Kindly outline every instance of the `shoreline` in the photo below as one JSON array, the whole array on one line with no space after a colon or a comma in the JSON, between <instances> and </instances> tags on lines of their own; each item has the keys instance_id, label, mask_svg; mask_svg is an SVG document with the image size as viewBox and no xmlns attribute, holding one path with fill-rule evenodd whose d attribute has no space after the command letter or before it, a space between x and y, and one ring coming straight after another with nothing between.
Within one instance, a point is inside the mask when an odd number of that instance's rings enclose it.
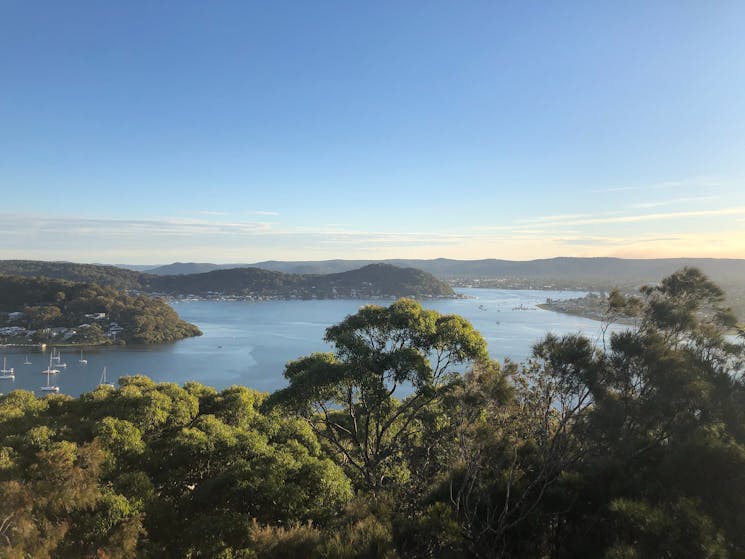
<instances>
[{"instance_id":1,"label":"shoreline","mask_svg":"<svg viewBox=\"0 0 745 559\"><path fill-rule=\"evenodd\" d=\"M44 352L48 347L63 348L79 348L83 349L88 347L93 348L113 346L123 346L128 344L122 343L105 343L99 344L83 343L79 344L59 343L47 342L49 343L10 343L0 344L0 349L5 348L21 348L36 349Z\"/></svg>"}]
</instances>

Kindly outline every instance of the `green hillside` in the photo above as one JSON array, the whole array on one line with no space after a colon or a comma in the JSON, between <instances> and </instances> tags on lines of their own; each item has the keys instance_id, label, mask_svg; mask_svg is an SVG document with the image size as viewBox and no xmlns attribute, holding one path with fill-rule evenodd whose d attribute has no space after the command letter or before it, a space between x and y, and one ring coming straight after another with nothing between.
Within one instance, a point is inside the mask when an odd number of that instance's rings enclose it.
<instances>
[{"instance_id":1,"label":"green hillside","mask_svg":"<svg viewBox=\"0 0 745 559\"><path fill-rule=\"evenodd\" d=\"M142 285L145 290L175 295L192 294L203 296L219 293L225 295L290 298L354 298L377 297L449 297L455 294L448 284L422 271L409 268L400 268L385 264L372 264L360 269L336 274L318 275L289 274L254 268L239 268L213 271L199 274L152 276L145 277Z\"/></svg>"},{"instance_id":2,"label":"green hillside","mask_svg":"<svg viewBox=\"0 0 745 559\"><path fill-rule=\"evenodd\" d=\"M422 271L409 268L401 268L386 264L372 264L360 269L342 273L322 275L304 274L291 274L249 267L216 270L203 273L160 275L149 274L108 266L59 262L17 261L0 261L0 273L19 276L52 278L80 282L90 282L115 288L173 295L264 297L281 298L355 298L412 296L417 297L447 297L455 295L452 288L446 283Z\"/></svg>"},{"instance_id":3,"label":"green hillside","mask_svg":"<svg viewBox=\"0 0 745 559\"><path fill-rule=\"evenodd\" d=\"M112 288L91 283L79 283L47 278L35 278L0 275L0 325L10 328L14 328L11 341L100 344L119 342L134 343L169 343L183 338L202 334L197 327L180 319L176 311L162 300L141 295L131 296Z\"/></svg>"},{"instance_id":4,"label":"green hillside","mask_svg":"<svg viewBox=\"0 0 745 559\"><path fill-rule=\"evenodd\" d=\"M118 289L136 289L140 287L143 273L107 265L82 264L67 262L37 261L27 260L0 260L0 274L30 277L42 277L86 283L95 283L99 285L108 286Z\"/></svg>"}]
</instances>

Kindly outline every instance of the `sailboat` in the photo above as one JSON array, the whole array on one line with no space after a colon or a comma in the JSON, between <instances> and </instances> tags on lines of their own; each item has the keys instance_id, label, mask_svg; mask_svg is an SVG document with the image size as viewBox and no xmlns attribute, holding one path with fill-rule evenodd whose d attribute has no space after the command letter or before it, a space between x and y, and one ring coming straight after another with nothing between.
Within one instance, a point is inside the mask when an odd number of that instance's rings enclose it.
<instances>
[{"instance_id":1,"label":"sailboat","mask_svg":"<svg viewBox=\"0 0 745 559\"><path fill-rule=\"evenodd\" d=\"M24 363L24 365L28 365L32 364L32 363L29 358L27 354Z\"/></svg>"},{"instance_id":2,"label":"sailboat","mask_svg":"<svg viewBox=\"0 0 745 559\"><path fill-rule=\"evenodd\" d=\"M7 368L7 358L3 356L3 367L0 371L0 379L8 379L13 380L15 379L14 368Z\"/></svg>"},{"instance_id":3,"label":"sailboat","mask_svg":"<svg viewBox=\"0 0 745 559\"><path fill-rule=\"evenodd\" d=\"M47 380L46 385L40 388L42 392L51 392L58 393L59 391L59 386L53 385L51 384L51 380L50 375L47 375Z\"/></svg>"},{"instance_id":4,"label":"sailboat","mask_svg":"<svg viewBox=\"0 0 745 559\"><path fill-rule=\"evenodd\" d=\"M46 374L49 375L60 373L58 369L53 368L53 362L54 356L53 351L51 355L50 353L50 358L49 365L47 369L42 371L42 374Z\"/></svg>"},{"instance_id":5,"label":"sailboat","mask_svg":"<svg viewBox=\"0 0 745 559\"><path fill-rule=\"evenodd\" d=\"M54 348L52 348L52 359L53 359L57 362L56 365L61 369L66 369L67 367L67 363L62 362L62 355L58 349ZM57 352L56 354L53 352Z\"/></svg>"},{"instance_id":6,"label":"sailboat","mask_svg":"<svg viewBox=\"0 0 745 559\"><path fill-rule=\"evenodd\" d=\"M102 373L98 387L108 387L115 388L115 386L113 383L107 382L106 369L104 365L102 372Z\"/></svg>"},{"instance_id":7,"label":"sailboat","mask_svg":"<svg viewBox=\"0 0 745 559\"><path fill-rule=\"evenodd\" d=\"M88 362L83 356L83 350L81 349L80 355L80 359L78 360L79 364L83 365L87 365L88 363Z\"/></svg>"}]
</instances>

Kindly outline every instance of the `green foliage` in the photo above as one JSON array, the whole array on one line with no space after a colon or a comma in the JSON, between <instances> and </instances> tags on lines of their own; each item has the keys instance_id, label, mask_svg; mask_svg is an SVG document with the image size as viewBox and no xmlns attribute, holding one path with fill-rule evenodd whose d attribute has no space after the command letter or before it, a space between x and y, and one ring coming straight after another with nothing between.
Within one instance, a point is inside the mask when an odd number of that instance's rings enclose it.
<instances>
[{"instance_id":1,"label":"green foliage","mask_svg":"<svg viewBox=\"0 0 745 559\"><path fill-rule=\"evenodd\" d=\"M416 435L427 412L458 383L458 376L454 367L471 362L486 360L486 343L468 322L458 316L444 316L434 311L425 310L415 300L402 299L388 307L366 306L337 325L327 329L325 339L335 347L335 353L316 353L288 364L284 373L291 385L271 396L269 406L280 405L306 418L311 426L327 444L337 463L342 464L361 487L377 491L387 484L400 484L410 477L405 457L410 438ZM413 392L401 400L395 397L397 389L410 386Z\"/></svg>"},{"instance_id":2,"label":"green foliage","mask_svg":"<svg viewBox=\"0 0 745 559\"><path fill-rule=\"evenodd\" d=\"M615 517L616 533L621 543L614 544L606 553L606 557L628 556L643 559L654 559L662 557L681 558L685 557L696 558L724 559L729 556L723 535L716 527L715 523L701 509L700 504L690 499L682 498L672 502L665 502L656 507L645 502L620 498L611 501L610 510Z\"/></svg>"},{"instance_id":3,"label":"green foliage","mask_svg":"<svg viewBox=\"0 0 745 559\"><path fill-rule=\"evenodd\" d=\"M384 296L395 297L410 296L433 297L446 297L455 295L452 288L446 283L429 274L413 268L400 268L385 264L374 264L355 270L335 274L319 275L290 274L256 268L238 268L183 275L143 276L143 288L153 291L174 294L195 294L204 296L216 293L231 295L265 297L323 298Z\"/></svg>"},{"instance_id":4,"label":"green foliage","mask_svg":"<svg viewBox=\"0 0 745 559\"><path fill-rule=\"evenodd\" d=\"M533 361L504 371L511 388L487 394L493 384L482 385L475 371L445 403L450 422L442 432L452 442L436 455L437 470L450 472L446 478L429 476L435 484L401 515L399 545L411 556L432 556L429 509L439 511L440 533L454 535L445 542L475 557L745 557L745 504L742 472L745 468L745 399L743 347L724 336L735 322L723 303L723 293L697 270L684 269L655 286L644 288L640 297L627 298L616 292L611 296L612 312L636 317L637 326L611 336L603 350L582 336L548 337L536 346ZM447 528L455 518L459 531Z\"/></svg>"},{"instance_id":5,"label":"green foliage","mask_svg":"<svg viewBox=\"0 0 745 559\"><path fill-rule=\"evenodd\" d=\"M366 297L376 296L399 297L451 297L455 294L449 284L436 278L430 274L414 268L402 268L386 264L371 264L358 269L340 273L322 275L314 274L292 274L247 267L219 270L203 273L164 275L147 274L110 266L56 262L5 260L0 262L0 275L46 278L83 283L92 283L120 290L135 290L153 293L166 293L174 295L192 295L209 296L217 293L235 296L311 298ZM60 299L44 299L56 303L63 303L65 291Z\"/></svg>"},{"instance_id":6,"label":"green foliage","mask_svg":"<svg viewBox=\"0 0 745 559\"><path fill-rule=\"evenodd\" d=\"M83 283L95 283L99 285L111 287L115 289L136 289L140 287L140 273L125 269L112 266L73 263L67 262L55 262L20 260L1 260L0 265L0 274L15 276L46 278Z\"/></svg>"},{"instance_id":7,"label":"green foliage","mask_svg":"<svg viewBox=\"0 0 745 559\"><path fill-rule=\"evenodd\" d=\"M745 558L745 365L742 345L725 334L733 324L718 288L696 270L682 270L633 298L613 292L608 313L635 317L634 326L595 345L581 335L548 336L535 346L532 360L522 364L489 362L483 340L465 320L428 311L406 299L387 307L368 306L326 331L334 352L313 354L287 365L288 387L268 397L243 386L217 391L192 381L183 387L138 376L121 378L119 389L98 389L75 399L59 395L41 399L19 390L0 397L0 555L4 557L233 558L526 558ZM70 308L76 299L58 289L55 301ZM404 398L395 397L401 385L407 388Z\"/></svg>"},{"instance_id":8,"label":"green foliage","mask_svg":"<svg viewBox=\"0 0 745 559\"><path fill-rule=\"evenodd\" d=\"M29 278L0 275L0 311L12 312L21 310L25 315L20 319L13 321L14 325L38 331L37 341L47 341L51 339L42 330L55 327L75 328L75 335L66 341L92 344L111 343L111 339L106 337L103 328L86 314L104 313L107 324L116 323L123 329L116 339L130 343L168 343L187 337L202 334L197 327L180 319L175 311L162 300L141 295L131 296L109 287L42 278Z\"/></svg>"},{"instance_id":9,"label":"green foliage","mask_svg":"<svg viewBox=\"0 0 745 559\"><path fill-rule=\"evenodd\" d=\"M339 467L323 454L316 438L303 422L276 414L264 415L259 408L266 396L239 386L219 392L191 383L187 390L170 383L155 383L144 376L122 377L119 389L99 389L75 399L60 397L37 399L28 392L16 391L0 398L0 492L4 498L0 508L2 547L13 557L125 557L146 556L169 557L230 555L233 549L249 549L252 522L288 525L313 521L321 525L337 516L351 496L351 484Z\"/></svg>"}]
</instances>

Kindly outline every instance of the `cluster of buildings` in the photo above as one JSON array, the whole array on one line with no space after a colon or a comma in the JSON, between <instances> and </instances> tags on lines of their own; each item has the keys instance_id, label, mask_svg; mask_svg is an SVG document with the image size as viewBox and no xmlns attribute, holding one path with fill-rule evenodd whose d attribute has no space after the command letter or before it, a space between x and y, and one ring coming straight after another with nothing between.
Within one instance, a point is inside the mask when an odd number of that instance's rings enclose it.
<instances>
[{"instance_id":1,"label":"cluster of buildings","mask_svg":"<svg viewBox=\"0 0 745 559\"><path fill-rule=\"evenodd\" d=\"M57 342L73 342L80 337L86 337L84 331L95 324L102 330L103 336L111 340L116 340L125 329L114 321L107 321L107 314L102 312L83 315L92 322L71 327L61 326L34 329L16 325L11 325L12 322L23 322L26 313L20 312L12 312L7 315L8 325L0 327L0 341L7 343L32 343L44 340L53 340Z\"/></svg>"}]
</instances>

